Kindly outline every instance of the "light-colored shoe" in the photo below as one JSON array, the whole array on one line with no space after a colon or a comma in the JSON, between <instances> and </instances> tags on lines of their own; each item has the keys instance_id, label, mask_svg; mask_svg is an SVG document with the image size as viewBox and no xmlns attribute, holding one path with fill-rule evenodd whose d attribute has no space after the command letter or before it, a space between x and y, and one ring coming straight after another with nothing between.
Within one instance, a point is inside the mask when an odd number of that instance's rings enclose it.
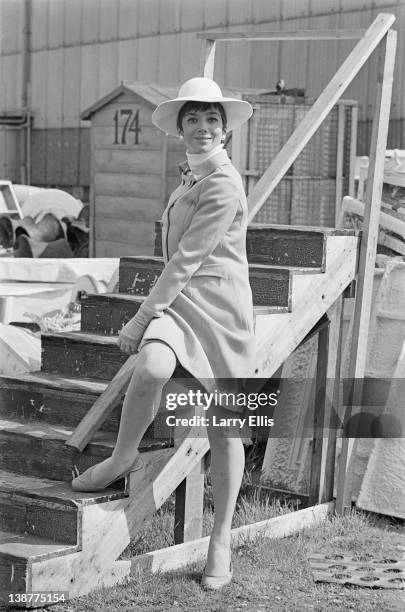
<instances>
[{"instance_id":1,"label":"light-colored shoe","mask_svg":"<svg viewBox=\"0 0 405 612\"><path fill-rule=\"evenodd\" d=\"M89 492L100 491L105 489L112 485L112 483L126 477L132 472L142 469L144 465L142 458L138 455L131 467L124 472L113 478L109 481L100 485L96 485L92 480L92 474L97 464L89 468L82 474L76 476L71 482L72 490L80 492ZM76 471L72 470L72 473L77 473L78 471L76 467Z\"/></svg>"},{"instance_id":2,"label":"light-colored shoe","mask_svg":"<svg viewBox=\"0 0 405 612\"><path fill-rule=\"evenodd\" d=\"M233 577L233 570L232 561L230 561L229 573L221 576L212 576L206 574L205 567L202 576L201 583L202 587L208 590L220 590L231 582Z\"/></svg>"}]
</instances>

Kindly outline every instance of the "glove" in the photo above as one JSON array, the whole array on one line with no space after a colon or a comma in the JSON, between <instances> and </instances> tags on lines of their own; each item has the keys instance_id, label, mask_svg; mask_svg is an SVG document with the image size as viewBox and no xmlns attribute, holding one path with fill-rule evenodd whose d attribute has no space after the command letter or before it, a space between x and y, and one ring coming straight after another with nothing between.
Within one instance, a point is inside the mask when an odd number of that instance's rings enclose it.
<instances>
[{"instance_id":1,"label":"glove","mask_svg":"<svg viewBox=\"0 0 405 612\"><path fill-rule=\"evenodd\" d=\"M143 337L145 331L153 317L153 315L143 311L140 309L136 314L122 329L119 333L117 344L122 351L128 354L132 354L136 352Z\"/></svg>"}]
</instances>

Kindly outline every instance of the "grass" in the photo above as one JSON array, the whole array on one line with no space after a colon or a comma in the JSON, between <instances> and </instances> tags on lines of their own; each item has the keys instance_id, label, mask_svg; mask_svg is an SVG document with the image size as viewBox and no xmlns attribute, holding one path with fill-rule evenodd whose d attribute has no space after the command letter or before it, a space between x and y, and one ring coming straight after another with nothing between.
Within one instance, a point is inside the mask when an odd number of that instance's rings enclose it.
<instances>
[{"instance_id":1,"label":"grass","mask_svg":"<svg viewBox=\"0 0 405 612\"><path fill-rule=\"evenodd\" d=\"M331 517L316 526L304 530L293 536L277 540L259 536L252 540L247 540L233 550L234 581L220 593L204 592L199 583L203 562L195 563L176 571L151 575L142 571L128 579L125 584L107 589L100 589L87 596L50 608L56 612L108 611L161 612L171 610L194 612L234 612L242 610L257 612L269 610L273 612L337 612L354 610L358 612L396 612L404 609L404 590L373 589L314 582L307 558L314 552L369 554L399 558L405 549L405 537L402 522L357 511L343 517ZM173 501L171 497L137 540L123 553L122 558L170 545L173 531ZM285 513L294 509L291 504L265 501L257 492L253 495L242 495L234 518L234 527ZM208 506L204 515L204 533L208 534L212 523L212 509Z\"/></svg>"}]
</instances>

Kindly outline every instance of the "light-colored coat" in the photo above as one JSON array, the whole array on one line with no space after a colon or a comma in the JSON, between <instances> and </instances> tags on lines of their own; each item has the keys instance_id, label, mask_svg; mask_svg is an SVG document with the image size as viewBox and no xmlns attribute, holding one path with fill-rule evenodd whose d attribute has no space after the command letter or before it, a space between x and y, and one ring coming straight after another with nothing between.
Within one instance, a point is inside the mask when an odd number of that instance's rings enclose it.
<instances>
[{"instance_id":1,"label":"light-colored coat","mask_svg":"<svg viewBox=\"0 0 405 612\"><path fill-rule=\"evenodd\" d=\"M245 378L250 376L254 367L254 346L253 309L246 253L247 206L241 178L229 160L226 151L222 150L203 164L197 181L190 173L183 176L182 184L172 193L162 219L162 244L165 267L158 281L142 306L142 310L153 313L154 317L146 330L142 343L154 339L160 339L172 347L183 367L203 383L206 388L229 389L229 384L219 379Z\"/></svg>"}]
</instances>

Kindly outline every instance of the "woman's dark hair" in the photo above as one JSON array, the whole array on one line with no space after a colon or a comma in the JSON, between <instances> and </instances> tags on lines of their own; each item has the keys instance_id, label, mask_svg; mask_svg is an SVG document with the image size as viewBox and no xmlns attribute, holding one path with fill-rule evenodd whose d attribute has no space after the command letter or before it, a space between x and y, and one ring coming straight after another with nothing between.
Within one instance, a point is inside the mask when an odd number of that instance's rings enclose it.
<instances>
[{"instance_id":1,"label":"woman's dark hair","mask_svg":"<svg viewBox=\"0 0 405 612\"><path fill-rule=\"evenodd\" d=\"M177 128L180 133L182 129L182 122L184 117L186 113L190 112L199 111L215 110L219 112L222 120L223 128L225 131L227 122L225 110L221 104L217 102L207 102L189 101L184 104L180 109L177 119Z\"/></svg>"}]
</instances>

